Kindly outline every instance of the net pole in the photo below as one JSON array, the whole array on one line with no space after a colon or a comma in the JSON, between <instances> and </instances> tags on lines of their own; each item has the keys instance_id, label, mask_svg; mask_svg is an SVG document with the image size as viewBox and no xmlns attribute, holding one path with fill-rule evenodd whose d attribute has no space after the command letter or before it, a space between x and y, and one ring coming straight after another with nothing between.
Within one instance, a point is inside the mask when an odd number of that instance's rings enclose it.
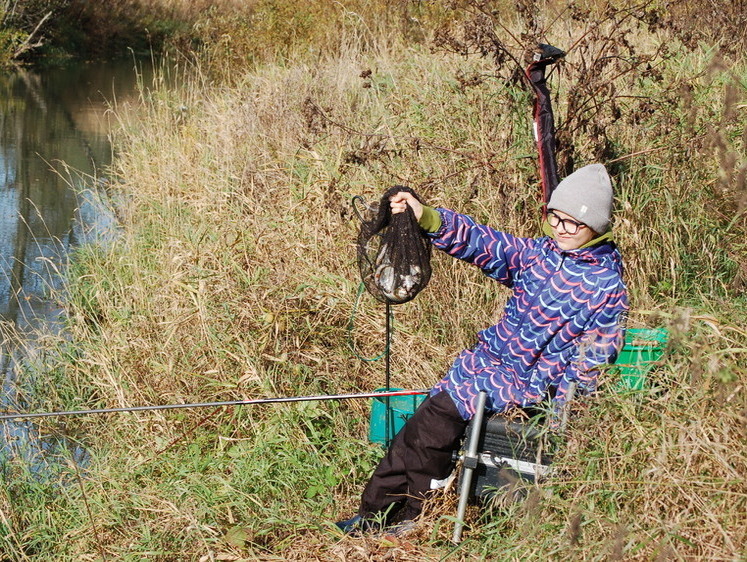
<instances>
[{"instance_id":1,"label":"net pole","mask_svg":"<svg viewBox=\"0 0 747 562\"><path fill-rule=\"evenodd\" d=\"M385 338L386 342L385 347L385 392L390 392L390 351L391 329L391 303L387 300L385 307L386 320L385 321ZM393 436L390 434L392 433L390 409L390 395L385 396L385 414L386 418L385 427L385 443L388 448Z\"/></svg>"}]
</instances>

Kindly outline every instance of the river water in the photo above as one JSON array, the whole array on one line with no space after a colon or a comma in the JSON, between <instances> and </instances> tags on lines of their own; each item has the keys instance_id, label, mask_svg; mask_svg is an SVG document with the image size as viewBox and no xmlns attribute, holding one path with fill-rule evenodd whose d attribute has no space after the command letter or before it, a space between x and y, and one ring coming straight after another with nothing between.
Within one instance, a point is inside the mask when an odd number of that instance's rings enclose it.
<instances>
[{"instance_id":1,"label":"river water","mask_svg":"<svg viewBox=\"0 0 747 562\"><path fill-rule=\"evenodd\" d=\"M113 159L109 136L115 120L111 105L137 101L139 83L147 83L150 66L131 60L115 62L71 65L39 71L22 69L0 73L0 326L2 330L0 370L4 379L0 407L3 411L23 410L25 389L19 388L18 371L39 352L38 340L46 334L59 332L63 325L63 310L60 303L63 273L68 259L75 247L82 244L104 242L115 234L115 222L106 199L107 168ZM3 423L0 459L21 455L34 464L40 464L40 451L49 450L49 444L39 440L33 424L7 421Z\"/></svg>"}]
</instances>

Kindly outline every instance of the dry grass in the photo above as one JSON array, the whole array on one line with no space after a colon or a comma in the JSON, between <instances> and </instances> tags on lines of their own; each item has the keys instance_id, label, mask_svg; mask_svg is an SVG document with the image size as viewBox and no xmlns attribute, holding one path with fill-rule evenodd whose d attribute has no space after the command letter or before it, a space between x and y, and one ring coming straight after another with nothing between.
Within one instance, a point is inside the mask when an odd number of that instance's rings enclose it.
<instances>
[{"instance_id":1,"label":"dry grass","mask_svg":"<svg viewBox=\"0 0 747 562\"><path fill-rule=\"evenodd\" d=\"M673 58L657 48L662 38L627 16L624 25L591 33L588 20L563 17L547 31L562 45L578 40L556 82L560 122L578 165L599 158L614 160L619 199L616 234L625 255L633 305L631 326L666 325L675 335L671 351L651 393L633 396L604 392L580 411L553 479L530 493L531 501L470 512L473 528L457 552L448 547L453 496L433 501L423 530L407 541L339 538L329 531L329 522L350 512L379 451L364 444L367 404L357 402L219 412L143 415L87 422L83 428L95 457L86 486L107 552L115 558L153 555L153 559L421 560L426 559L736 559L744 555L746 371L742 365L747 344L739 268L745 257L743 198L744 65L680 46ZM359 361L348 348L348 325L355 309L353 339L363 355L374 356L383 348L383 307L364 297L356 307L358 281L353 244L358 227L349 201L353 194L375 200L390 184L410 184L432 204L450 206L506 230L527 236L538 233L538 179L529 124L530 99L513 80L511 63L434 49L393 32L386 35L360 10L357 25L338 27L334 51L288 57L280 63L236 65L242 50L230 50L232 80L220 87L208 80L224 62L213 49L183 91L146 87L138 108L116 107L122 127L116 138L122 234L109 248L83 251L72 270L71 330L78 351L64 370L91 398L88 405L112 406L370 390L383 384L383 364ZM465 266L437 254L431 284L414 302L394 308L393 385L426 387L439 378L455 354L500 314L507 293ZM58 514L48 526L51 544L70 559L96 552L97 542L83 516L73 524ZM635 30L636 48L653 57L623 73L604 65L598 89L582 90L588 68L621 51ZM20 517L6 524L18 550L19 531L39 528ZM523 49L505 29L492 27L516 58ZM77 509L81 500L69 489L56 512ZM448 31L473 49L475 36ZM373 3L373 16L392 3ZM642 73L648 63L662 78ZM480 30L491 26L479 12Z\"/></svg>"}]
</instances>

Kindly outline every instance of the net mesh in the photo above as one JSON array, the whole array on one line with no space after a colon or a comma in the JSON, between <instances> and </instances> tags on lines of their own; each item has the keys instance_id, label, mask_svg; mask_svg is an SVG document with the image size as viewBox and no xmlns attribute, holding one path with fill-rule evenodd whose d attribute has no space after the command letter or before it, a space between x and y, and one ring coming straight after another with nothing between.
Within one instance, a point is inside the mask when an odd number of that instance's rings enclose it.
<instances>
[{"instance_id":1,"label":"net mesh","mask_svg":"<svg viewBox=\"0 0 747 562\"><path fill-rule=\"evenodd\" d=\"M357 241L358 265L362 280L367 290L379 301L392 304L401 304L412 300L429 282L431 275L430 259L431 255L431 243L419 225L412 208L408 205L405 213L392 214L390 207L389 198L399 192L409 192L422 203L421 199L411 188L403 186L394 186L386 191L379 201L365 208L359 215L362 221Z\"/></svg>"}]
</instances>

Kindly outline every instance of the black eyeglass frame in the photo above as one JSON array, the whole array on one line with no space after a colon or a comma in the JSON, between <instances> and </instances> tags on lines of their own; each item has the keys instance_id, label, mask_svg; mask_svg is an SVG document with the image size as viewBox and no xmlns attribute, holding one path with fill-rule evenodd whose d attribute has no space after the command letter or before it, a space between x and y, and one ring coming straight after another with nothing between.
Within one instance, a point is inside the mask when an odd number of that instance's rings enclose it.
<instances>
[{"instance_id":1,"label":"black eyeglass frame","mask_svg":"<svg viewBox=\"0 0 747 562\"><path fill-rule=\"evenodd\" d=\"M564 219L555 214L553 210L547 211L547 220L551 227L557 228L562 224L566 233L570 235L574 235L584 228L588 228L588 225L571 219ZM570 224L572 228L568 228Z\"/></svg>"}]
</instances>

